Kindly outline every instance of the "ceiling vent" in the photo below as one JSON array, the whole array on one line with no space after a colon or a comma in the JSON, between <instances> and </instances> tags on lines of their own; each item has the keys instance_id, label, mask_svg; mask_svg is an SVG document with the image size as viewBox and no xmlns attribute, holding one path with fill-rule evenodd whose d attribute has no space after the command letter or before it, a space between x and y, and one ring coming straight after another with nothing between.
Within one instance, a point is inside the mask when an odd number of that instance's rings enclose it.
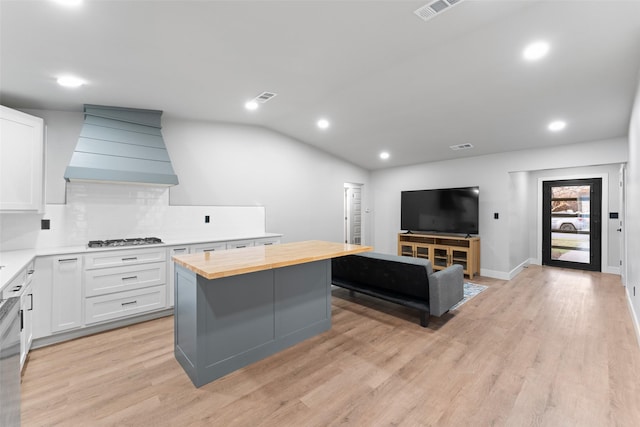
<instances>
[{"instance_id":1,"label":"ceiling vent","mask_svg":"<svg viewBox=\"0 0 640 427\"><path fill-rule=\"evenodd\" d=\"M278 94L267 92L263 92L255 98L253 99L256 101L260 103L265 103L270 100Z\"/></svg>"},{"instance_id":2,"label":"ceiling vent","mask_svg":"<svg viewBox=\"0 0 640 427\"><path fill-rule=\"evenodd\" d=\"M427 21L435 16L440 13L445 11L449 9L457 4L462 2L462 0L436 0L414 11L416 15L425 21Z\"/></svg>"},{"instance_id":3,"label":"ceiling vent","mask_svg":"<svg viewBox=\"0 0 640 427\"><path fill-rule=\"evenodd\" d=\"M455 151L460 150L462 150L474 148L474 146L473 145L469 143L464 143L466 144L453 145L449 147L451 149Z\"/></svg>"}]
</instances>

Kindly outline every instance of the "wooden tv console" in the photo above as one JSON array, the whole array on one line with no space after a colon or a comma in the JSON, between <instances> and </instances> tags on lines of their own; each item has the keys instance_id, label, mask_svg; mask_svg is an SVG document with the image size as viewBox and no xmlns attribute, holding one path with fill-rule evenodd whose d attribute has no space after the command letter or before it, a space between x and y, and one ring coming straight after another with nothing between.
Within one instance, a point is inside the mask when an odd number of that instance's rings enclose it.
<instances>
[{"instance_id":1,"label":"wooden tv console","mask_svg":"<svg viewBox=\"0 0 640 427\"><path fill-rule=\"evenodd\" d=\"M471 280L475 274L480 274L480 237L466 237L431 234L405 233L398 233L398 255L429 259L431 262L434 270L441 270L453 264L459 264L463 266L464 274L468 275Z\"/></svg>"}]
</instances>

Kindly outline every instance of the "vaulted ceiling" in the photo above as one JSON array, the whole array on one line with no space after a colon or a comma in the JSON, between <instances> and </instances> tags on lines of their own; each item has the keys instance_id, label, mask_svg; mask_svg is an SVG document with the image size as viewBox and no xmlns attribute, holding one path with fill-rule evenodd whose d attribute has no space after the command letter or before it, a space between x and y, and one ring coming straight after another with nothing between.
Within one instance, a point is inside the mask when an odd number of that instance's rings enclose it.
<instances>
[{"instance_id":1,"label":"vaulted ceiling","mask_svg":"<svg viewBox=\"0 0 640 427\"><path fill-rule=\"evenodd\" d=\"M162 110L166 116L262 126L315 146L368 169L372 169L626 136L640 65L640 1L523 1L463 0L425 22L413 12L432 1L303 0L289 1L126 1L87 0L73 9L48 0L0 1L0 102L11 107L82 111L83 103ZM528 43L544 39L551 45L547 56L536 62L524 61L522 51ZM84 85L73 90L56 85L57 77L68 73L86 80ZM244 103L265 91L278 94L255 111L245 110ZM558 118L568 123L562 132L549 132L547 124ZM322 116L330 121L329 129L319 130L315 123ZM472 143L473 149L453 151L449 146ZM378 158L381 151L389 151L389 160Z\"/></svg>"}]
</instances>

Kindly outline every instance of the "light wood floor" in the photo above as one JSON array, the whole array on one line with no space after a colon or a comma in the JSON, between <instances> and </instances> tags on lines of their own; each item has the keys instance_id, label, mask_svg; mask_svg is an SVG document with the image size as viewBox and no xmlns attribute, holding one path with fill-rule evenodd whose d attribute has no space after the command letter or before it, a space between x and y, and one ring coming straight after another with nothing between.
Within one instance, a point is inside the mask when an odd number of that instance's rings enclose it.
<instances>
[{"instance_id":1,"label":"light wood floor","mask_svg":"<svg viewBox=\"0 0 640 427\"><path fill-rule=\"evenodd\" d=\"M618 276L533 266L508 282L477 277L474 282L489 285L489 289L443 318L432 318L428 329L420 328L416 312L362 296L353 299L342 289L333 290L333 328L325 333L196 390L173 356L173 317L169 317L33 351L22 383L22 418L24 426L64 425L71 426L317 426L338 425L361 426L490 426L640 426L640 352L622 288Z\"/></svg>"}]
</instances>

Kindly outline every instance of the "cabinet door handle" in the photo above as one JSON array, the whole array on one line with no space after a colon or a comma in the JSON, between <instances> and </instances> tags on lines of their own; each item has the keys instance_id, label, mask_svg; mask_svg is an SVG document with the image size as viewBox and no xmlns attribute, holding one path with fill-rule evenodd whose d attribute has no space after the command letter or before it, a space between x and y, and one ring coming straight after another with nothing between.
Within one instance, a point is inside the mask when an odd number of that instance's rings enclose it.
<instances>
[{"instance_id":1,"label":"cabinet door handle","mask_svg":"<svg viewBox=\"0 0 640 427\"><path fill-rule=\"evenodd\" d=\"M28 311L32 311L33 309L33 295L32 293L27 295L30 297L30 309L29 307Z\"/></svg>"},{"instance_id":2,"label":"cabinet door handle","mask_svg":"<svg viewBox=\"0 0 640 427\"><path fill-rule=\"evenodd\" d=\"M32 269L30 270L28 270L27 273L29 275L31 275L36 271Z\"/></svg>"},{"instance_id":3,"label":"cabinet door handle","mask_svg":"<svg viewBox=\"0 0 640 427\"><path fill-rule=\"evenodd\" d=\"M21 290L23 285L21 285L23 284L19 285L13 288L12 291L13 292L17 292Z\"/></svg>"},{"instance_id":4,"label":"cabinet door handle","mask_svg":"<svg viewBox=\"0 0 640 427\"><path fill-rule=\"evenodd\" d=\"M134 300L134 301L122 303L121 305L124 306L133 305L131 304L136 304L137 302L137 300Z\"/></svg>"},{"instance_id":5,"label":"cabinet door handle","mask_svg":"<svg viewBox=\"0 0 640 427\"><path fill-rule=\"evenodd\" d=\"M122 261L133 261L137 260L137 257L130 257L126 258L122 258Z\"/></svg>"},{"instance_id":6,"label":"cabinet door handle","mask_svg":"<svg viewBox=\"0 0 640 427\"><path fill-rule=\"evenodd\" d=\"M122 277L122 279L123 281L128 280L132 280L137 279L137 276L131 276L127 277Z\"/></svg>"},{"instance_id":7,"label":"cabinet door handle","mask_svg":"<svg viewBox=\"0 0 640 427\"><path fill-rule=\"evenodd\" d=\"M21 330L21 333L24 328L24 311L22 310L19 311L20 315L20 332Z\"/></svg>"},{"instance_id":8,"label":"cabinet door handle","mask_svg":"<svg viewBox=\"0 0 640 427\"><path fill-rule=\"evenodd\" d=\"M73 262L78 260L78 258L67 258L63 259L59 259L58 261L59 263L68 262Z\"/></svg>"}]
</instances>

